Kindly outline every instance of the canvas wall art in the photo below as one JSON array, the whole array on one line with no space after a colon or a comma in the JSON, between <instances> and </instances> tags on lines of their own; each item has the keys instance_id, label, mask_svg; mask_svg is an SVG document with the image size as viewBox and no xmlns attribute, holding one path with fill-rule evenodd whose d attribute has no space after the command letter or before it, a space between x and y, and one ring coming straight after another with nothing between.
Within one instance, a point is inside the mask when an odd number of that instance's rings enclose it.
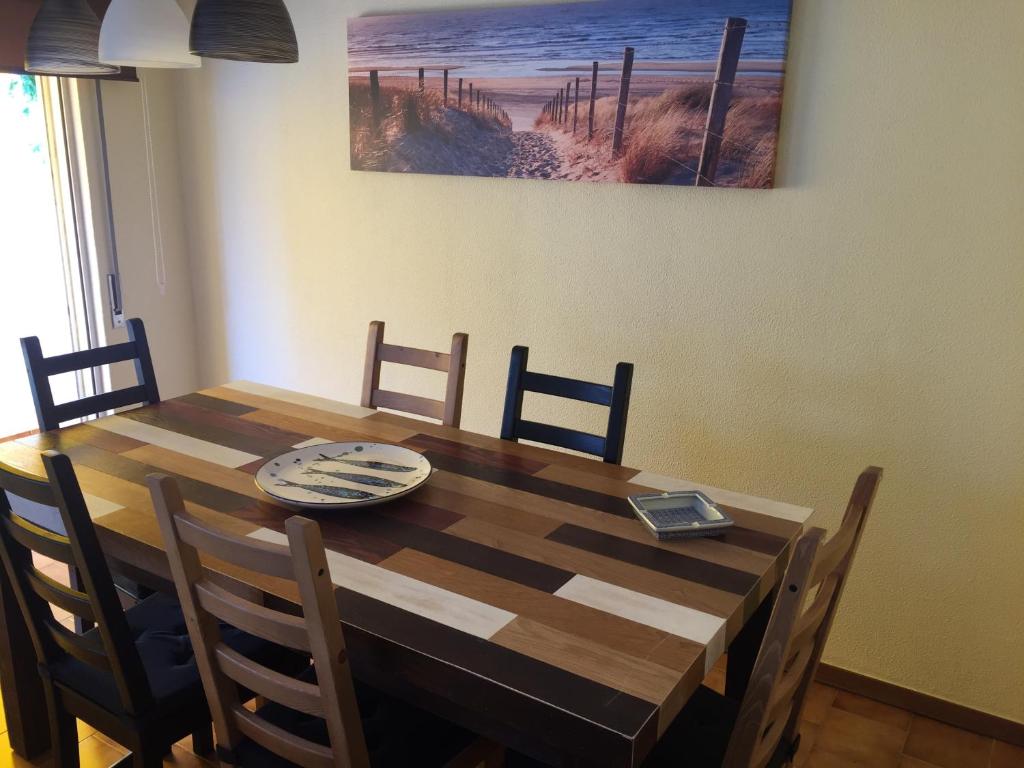
<instances>
[{"instance_id":1,"label":"canvas wall art","mask_svg":"<svg viewBox=\"0 0 1024 768\"><path fill-rule=\"evenodd\" d=\"M792 0L604 0L595 2L500 7L353 18L348 22L348 46L352 169L369 171L672 185L765 188L773 186Z\"/></svg>"}]
</instances>

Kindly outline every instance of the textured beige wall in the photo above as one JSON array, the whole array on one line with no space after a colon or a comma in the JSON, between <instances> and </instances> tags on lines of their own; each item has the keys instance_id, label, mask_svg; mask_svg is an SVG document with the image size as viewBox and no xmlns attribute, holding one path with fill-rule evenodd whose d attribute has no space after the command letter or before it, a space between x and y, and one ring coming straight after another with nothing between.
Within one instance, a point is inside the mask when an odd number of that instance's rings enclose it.
<instances>
[{"instance_id":1,"label":"textured beige wall","mask_svg":"<svg viewBox=\"0 0 1024 768\"><path fill-rule=\"evenodd\" d=\"M1023 4L1018 0L797 0L777 192L746 192L356 174L348 170L344 17L400 7L393 2L290 2L302 47L302 64L288 68L216 62L180 77L178 112L187 227L194 269L202 380L209 385L239 376L352 400L358 397L366 321L385 318L402 342L441 347L454 329L471 333L465 426L497 432L508 353L514 343L530 344L537 367L606 380L619 359L635 361L638 373L625 461L652 470L813 506L820 524L834 527L857 472L871 462L886 467L886 479L827 654L833 664L1024 722L1024 461L1024 179Z\"/></svg>"}]
</instances>

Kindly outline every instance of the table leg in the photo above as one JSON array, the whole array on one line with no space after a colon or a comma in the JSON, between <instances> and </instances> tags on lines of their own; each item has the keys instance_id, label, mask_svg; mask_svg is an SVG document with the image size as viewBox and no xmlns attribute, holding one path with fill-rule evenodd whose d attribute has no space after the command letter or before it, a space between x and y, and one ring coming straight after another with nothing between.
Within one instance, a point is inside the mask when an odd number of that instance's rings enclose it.
<instances>
[{"instance_id":1,"label":"table leg","mask_svg":"<svg viewBox=\"0 0 1024 768\"><path fill-rule=\"evenodd\" d=\"M2 568L0 568L0 658L0 683L10 744L14 752L23 759L31 760L48 751L50 746L47 709L43 686L36 663L36 655L19 607Z\"/></svg>"},{"instance_id":2,"label":"table leg","mask_svg":"<svg viewBox=\"0 0 1024 768\"><path fill-rule=\"evenodd\" d=\"M762 602L729 647L727 662L725 695L735 701L741 701L746 692L760 648L766 632L775 600L775 594L773 590Z\"/></svg>"}]
</instances>

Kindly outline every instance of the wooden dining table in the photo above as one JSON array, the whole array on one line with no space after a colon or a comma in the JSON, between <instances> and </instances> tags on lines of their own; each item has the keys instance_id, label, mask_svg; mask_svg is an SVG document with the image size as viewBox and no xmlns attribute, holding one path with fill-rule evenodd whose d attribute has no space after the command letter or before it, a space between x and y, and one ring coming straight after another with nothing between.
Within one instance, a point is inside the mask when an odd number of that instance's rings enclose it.
<instances>
[{"instance_id":1,"label":"wooden dining table","mask_svg":"<svg viewBox=\"0 0 1024 768\"><path fill-rule=\"evenodd\" d=\"M256 488L253 475L264 462L296 447L342 441L393 443L424 454L434 469L429 482L412 494L379 506L331 512L306 511L322 528L354 673L360 680L516 749L553 763L631 768L640 764L712 668L728 650L727 694L742 696L790 550L812 510L624 467L259 384L236 382L97 420L0 444L0 462L42 474L41 451L55 449L71 457L112 568L155 589L172 590L164 548L145 485L146 475L157 472L176 476L190 512L232 531L272 541L281 540L285 522L293 513ZM3 581L0 675L11 743L17 753L29 759L48 748L45 710L33 656L19 612ZM626 497L634 493L699 489L723 506L736 524L720 537L658 542L634 516ZM295 605L289 586L210 560L205 565L243 588L260 591L269 604Z\"/></svg>"}]
</instances>

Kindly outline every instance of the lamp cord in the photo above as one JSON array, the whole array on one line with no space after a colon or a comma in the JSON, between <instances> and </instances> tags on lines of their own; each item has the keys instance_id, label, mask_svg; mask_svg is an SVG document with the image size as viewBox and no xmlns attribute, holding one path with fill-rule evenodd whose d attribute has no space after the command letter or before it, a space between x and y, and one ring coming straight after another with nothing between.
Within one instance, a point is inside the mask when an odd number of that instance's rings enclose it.
<instances>
[{"instance_id":1,"label":"lamp cord","mask_svg":"<svg viewBox=\"0 0 1024 768\"><path fill-rule=\"evenodd\" d=\"M148 94L145 77L140 70L139 77L141 88L143 107L143 115L147 157L147 171L149 186L149 195L154 246L155 272L157 285L161 295L165 295L167 286L166 265L163 243L161 219L159 208L159 195L156 180L156 164L154 151Z\"/></svg>"}]
</instances>

